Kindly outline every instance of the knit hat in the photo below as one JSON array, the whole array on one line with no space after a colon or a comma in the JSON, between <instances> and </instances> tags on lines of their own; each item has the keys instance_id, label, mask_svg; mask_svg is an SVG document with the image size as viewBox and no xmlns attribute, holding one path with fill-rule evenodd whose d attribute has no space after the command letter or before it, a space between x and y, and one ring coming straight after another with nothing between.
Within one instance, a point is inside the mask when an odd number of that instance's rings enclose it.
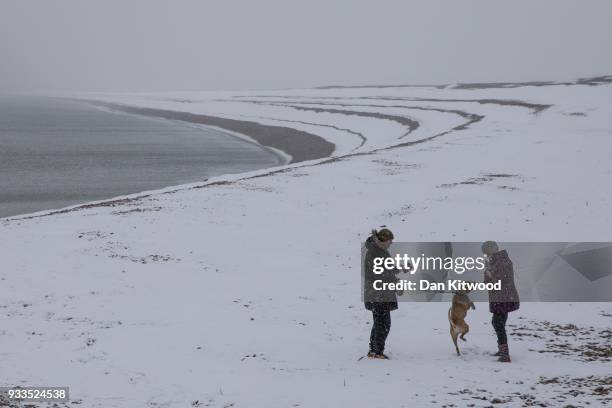
<instances>
[{"instance_id":1,"label":"knit hat","mask_svg":"<svg viewBox=\"0 0 612 408\"><path fill-rule=\"evenodd\" d=\"M376 237L379 241L384 242L394 239L394 236L390 229L384 228L378 231L374 230L372 232Z\"/></svg>"},{"instance_id":2,"label":"knit hat","mask_svg":"<svg viewBox=\"0 0 612 408\"><path fill-rule=\"evenodd\" d=\"M482 253L488 255L492 255L498 252L499 252L499 248L496 242L494 241L487 241L483 243L481 247Z\"/></svg>"}]
</instances>

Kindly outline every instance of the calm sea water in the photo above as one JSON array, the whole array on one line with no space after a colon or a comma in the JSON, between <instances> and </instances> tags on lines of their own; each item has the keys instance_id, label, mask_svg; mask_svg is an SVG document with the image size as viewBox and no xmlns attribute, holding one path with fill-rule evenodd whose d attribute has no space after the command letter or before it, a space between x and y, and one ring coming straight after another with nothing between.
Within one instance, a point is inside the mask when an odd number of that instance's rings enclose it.
<instances>
[{"instance_id":1,"label":"calm sea water","mask_svg":"<svg viewBox=\"0 0 612 408\"><path fill-rule=\"evenodd\" d=\"M277 156L259 146L238 139L213 129L197 128L184 124L159 119L107 112L80 102L50 98L18 97L0 97L0 217L27 213L47 209L61 208L65 206L184 183L199 181L211 176L253 170L273 166L280 162Z\"/></svg>"}]
</instances>

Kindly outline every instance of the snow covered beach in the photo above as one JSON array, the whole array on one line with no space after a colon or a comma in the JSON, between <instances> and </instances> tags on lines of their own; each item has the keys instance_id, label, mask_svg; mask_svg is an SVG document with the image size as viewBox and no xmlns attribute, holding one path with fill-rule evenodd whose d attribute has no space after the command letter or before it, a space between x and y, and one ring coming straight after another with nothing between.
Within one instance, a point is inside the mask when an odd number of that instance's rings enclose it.
<instances>
[{"instance_id":1,"label":"snow covered beach","mask_svg":"<svg viewBox=\"0 0 612 408\"><path fill-rule=\"evenodd\" d=\"M611 241L612 85L607 78L567 83L442 87L371 87L131 95L89 95L85 98L125 106L185 113L286 127L317 136L336 146L332 155L244 174L218 177L203 182L0 221L1 286L0 377L3 384L70 385L71 398L86 407L187 406L249 407L416 406L488 406L497 401L504 406L521 406L530 401L555 406L566 404L598 406L609 399L610 332L612 309L609 303L559 304L526 303L509 318L512 364L501 366L486 354L496 345L484 303L467 317L472 328L460 359L455 356L448 334L447 304L402 304L394 316L388 347L393 361L355 361L367 351L370 316L360 303L359 246L372 227L389 225L399 240ZM572 385L584 383L577 395L568 394Z\"/></svg>"}]
</instances>

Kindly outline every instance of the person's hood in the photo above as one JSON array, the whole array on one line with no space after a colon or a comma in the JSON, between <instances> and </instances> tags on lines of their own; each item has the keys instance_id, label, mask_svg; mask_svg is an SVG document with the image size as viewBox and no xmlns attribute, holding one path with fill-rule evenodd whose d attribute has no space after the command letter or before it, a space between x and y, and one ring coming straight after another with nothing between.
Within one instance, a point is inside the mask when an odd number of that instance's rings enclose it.
<instances>
[{"instance_id":1,"label":"person's hood","mask_svg":"<svg viewBox=\"0 0 612 408\"><path fill-rule=\"evenodd\" d=\"M375 249L379 249L378 245L375 243L374 238L375 237L371 236L366 239L365 244L366 249L371 250Z\"/></svg>"},{"instance_id":2,"label":"person's hood","mask_svg":"<svg viewBox=\"0 0 612 408\"><path fill-rule=\"evenodd\" d=\"M373 236L371 236L366 239L365 243L365 247L368 251L372 251L374 253L379 254L379 256L389 256L389 251L380 247L377 243L377 239Z\"/></svg>"}]
</instances>

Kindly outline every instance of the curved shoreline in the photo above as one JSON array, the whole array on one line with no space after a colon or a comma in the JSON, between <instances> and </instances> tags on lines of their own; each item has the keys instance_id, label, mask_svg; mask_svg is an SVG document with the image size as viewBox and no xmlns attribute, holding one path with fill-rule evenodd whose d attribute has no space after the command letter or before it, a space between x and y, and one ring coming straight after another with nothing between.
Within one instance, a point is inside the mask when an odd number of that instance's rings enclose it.
<instances>
[{"instance_id":1,"label":"curved shoreline","mask_svg":"<svg viewBox=\"0 0 612 408\"><path fill-rule=\"evenodd\" d=\"M280 166L290 164L292 158L286 152L270 146L265 146L245 135L227 130L216 126L208 125L204 125L197 123L178 121L182 125L197 129L213 130L229 137L257 147L267 152L276 157L278 162L275 166ZM94 107L102 110L106 112L118 114L131 115L138 117L145 117L149 119L168 120L157 116L152 116L128 113L124 111L121 111L88 102L90 104ZM81 99L79 102L83 102Z\"/></svg>"},{"instance_id":2,"label":"curved shoreline","mask_svg":"<svg viewBox=\"0 0 612 408\"><path fill-rule=\"evenodd\" d=\"M60 98L88 104L102 109L115 112L166 120L179 121L194 127L205 127L214 129L225 134L229 137L239 139L246 143L256 145L278 158L278 163L274 166L259 170L268 170L277 166L282 167L304 161L330 158L337 146L319 136L310 133L287 127L260 124L256 122L238 120L200 114L152 108L143 108L127 105L90 99L72 98ZM168 191L173 192L172 188L192 183L167 186L159 189L147 190L96 200L92 200L57 208L50 208L32 212L28 212L0 217L0 221L5 221L34 218L72 211L84 208L102 206L149 196L154 192Z\"/></svg>"},{"instance_id":3,"label":"curved shoreline","mask_svg":"<svg viewBox=\"0 0 612 408\"><path fill-rule=\"evenodd\" d=\"M250 137L262 146L282 151L292 157L288 164L324 158L331 156L336 148L334 144L317 135L288 127L267 125L252 121L245 121L201 114L152 108L145 108L87 99L76 99L76 100L111 109L121 112L179 121L215 127Z\"/></svg>"}]
</instances>

